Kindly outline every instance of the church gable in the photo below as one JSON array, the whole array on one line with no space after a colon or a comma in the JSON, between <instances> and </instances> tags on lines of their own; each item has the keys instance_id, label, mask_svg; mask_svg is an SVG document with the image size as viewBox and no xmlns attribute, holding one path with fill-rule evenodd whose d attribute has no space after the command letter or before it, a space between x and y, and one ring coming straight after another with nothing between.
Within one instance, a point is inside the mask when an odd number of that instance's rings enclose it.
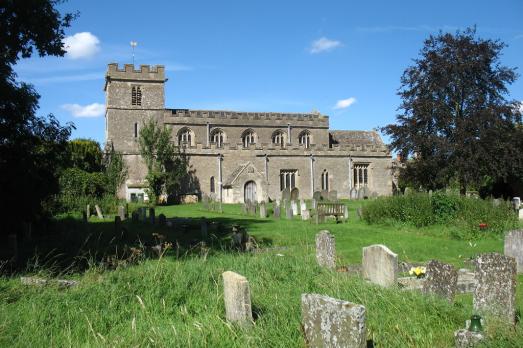
<instances>
[{"instance_id":1,"label":"church gable","mask_svg":"<svg viewBox=\"0 0 523 348\"><path fill-rule=\"evenodd\" d=\"M240 186L244 184L244 182L251 180L261 181L265 181L263 174L258 171L252 162L248 162L243 164L239 166L229 175L227 179L224 183L224 188L229 187Z\"/></svg>"}]
</instances>

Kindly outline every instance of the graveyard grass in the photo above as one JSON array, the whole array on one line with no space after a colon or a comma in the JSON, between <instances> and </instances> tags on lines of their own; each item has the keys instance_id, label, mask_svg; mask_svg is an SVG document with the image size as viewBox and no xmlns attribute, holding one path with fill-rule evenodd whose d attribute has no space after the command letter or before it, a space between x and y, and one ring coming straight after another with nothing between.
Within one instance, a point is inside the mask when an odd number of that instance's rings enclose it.
<instances>
[{"instance_id":1,"label":"graveyard grass","mask_svg":"<svg viewBox=\"0 0 523 348\"><path fill-rule=\"evenodd\" d=\"M355 209L361 203L349 202L350 222L341 224L330 221L318 226L305 221L242 216L239 205L224 205L224 213L205 212L200 204L160 207L156 208L156 215L163 213L168 217L209 218L227 218L242 224L268 251L253 253L241 253L215 248L205 255L204 249L176 256L175 248L168 250L163 257L144 259L136 264L109 270L93 261L86 271L62 274L62 278L80 280L79 287L63 290L51 286L39 288L21 286L19 276L27 273L0 278L0 346L41 347L167 346L172 347L304 347L301 325L300 297L302 293L316 293L365 305L367 312L367 339L373 341L376 347L449 347L454 345L453 331L462 328L472 313L472 295L458 295L454 304L448 304L445 300L422 296L419 292L379 288L346 273L326 270L317 266L315 256L315 234L322 229L329 229L336 237L337 266L361 263L361 248L373 244L385 244L398 255L400 260L415 263L436 259L461 267L472 268L467 259L481 252L503 252L503 242L499 237L485 238L472 242L450 239L448 227L436 226L418 229L406 226L386 226L368 225L356 217ZM245 276L250 284L255 324L252 328L240 328L225 321L222 272L231 270ZM487 347L519 347L523 341L523 325L520 321L513 330L499 326L489 326ZM144 240L154 232L164 233L162 228L126 220L122 224L131 231L142 231ZM93 217L89 223L91 230L109 231L113 229L112 217L101 222ZM523 311L523 276L519 275L517 301L519 311ZM45 275L47 267L29 266L31 273Z\"/></svg>"}]
</instances>

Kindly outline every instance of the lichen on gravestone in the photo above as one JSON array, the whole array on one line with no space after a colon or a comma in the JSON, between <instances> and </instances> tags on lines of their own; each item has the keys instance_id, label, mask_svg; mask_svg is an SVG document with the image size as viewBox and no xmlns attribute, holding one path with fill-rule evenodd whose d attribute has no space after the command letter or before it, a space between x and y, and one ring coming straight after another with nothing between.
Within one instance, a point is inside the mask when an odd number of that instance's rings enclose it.
<instances>
[{"instance_id":1,"label":"lichen on gravestone","mask_svg":"<svg viewBox=\"0 0 523 348\"><path fill-rule=\"evenodd\" d=\"M316 255L317 263L322 267L334 269L336 265L336 256L335 239L333 235L327 230L321 230L316 236Z\"/></svg>"},{"instance_id":2,"label":"lichen on gravestone","mask_svg":"<svg viewBox=\"0 0 523 348\"><path fill-rule=\"evenodd\" d=\"M422 292L426 294L432 294L446 298L450 302L452 302L457 291L458 273L456 269L452 265L443 263L436 260L430 260L426 267L426 278L422 286Z\"/></svg>"}]
</instances>

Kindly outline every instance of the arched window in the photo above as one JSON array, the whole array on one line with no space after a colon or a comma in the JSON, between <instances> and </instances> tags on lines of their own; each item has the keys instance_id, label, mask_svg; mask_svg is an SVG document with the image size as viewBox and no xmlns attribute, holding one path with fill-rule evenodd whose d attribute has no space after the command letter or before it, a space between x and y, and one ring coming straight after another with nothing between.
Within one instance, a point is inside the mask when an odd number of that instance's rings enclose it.
<instances>
[{"instance_id":1,"label":"arched window","mask_svg":"<svg viewBox=\"0 0 523 348\"><path fill-rule=\"evenodd\" d=\"M134 105L141 106L142 98L141 86L132 86L131 99L131 104Z\"/></svg>"},{"instance_id":2,"label":"arched window","mask_svg":"<svg viewBox=\"0 0 523 348\"><path fill-rule=\"evenodd\" d=\"M310 138L311 138L310 133L310 132L306 130L302 132L301 132L299 136L299 144L304 146L304 147L308 149L310 146L311 141Z\"/></svg>"},{"instance_id":3,"label":"arched window","mask_svg":"<svg viewBox=\"0 0 523 348\"><path fill-rule=\"evenodd\" d=\"M252 144L255 144L256 140L256 136L253 130L248 130L243 133L242 138L243 147L248 147Z\"/></svg>"},{"instance_id":4,"label":"arched window","mask_svg":"<svg viewBox=\"0 0 523 348\"><path fill-rule=\"evenodd\" d=\"M179 131L178 136L178 142L180 146L192 146L194 142L194 136L192 131L188 128L183 128Z\"/></svg>"},{"instance_id":5,"label":"arched window","mask_svg":"<svg viewBox=\"0 0 523 348\"><path fill-rule=\"evenodd\" d=\"M225 133L220 129L216 129L212 131L211 136L211 143L213 143L217 146L216 147L222 148L225 141Z\"/></svg>"},{"instance_id":6,"label":"arched window","mask_svg":"<svg viewBox=\"0 0 523 348\"><path fill-rule=\"evenodd\" d=\"M327 191L329 191L329 175L327 170L325 169L322 174L321 176L322 190Z\"/></svg>"},{"instance_id":7,"label":"arched window","mask_svg":"<svg viewBox=\"0 0 523 348\"><path fill-rule=\"evenodd\" d=\"M211 193L215 193L215 180L214 176L211 176L210 181L210 191Z\"/></svg>"},{"instance_id":8,"label":"arched window","mask_svg":"<svg viewBox=\"0 0 523 348\"><path fill-rule=\"evenodd\" d=\"M285 147L286 139L286 137L282 130L278 130L274 132L272 136L272 142L274 145L282 147L282 148Z\"/></svg>"},{"instance_id":9,"label":"arched window","mask_svg":"<svg viewBox=\"0 0 523 348\"><path fill-rule=\"evenodd\" d=\"M354 186L360 188L358 187L363 187L368 186L368 180L369 182L368 173L369 164L367 163L355 163L353 172L354 178Z\"/></svg>"}]
</instances>

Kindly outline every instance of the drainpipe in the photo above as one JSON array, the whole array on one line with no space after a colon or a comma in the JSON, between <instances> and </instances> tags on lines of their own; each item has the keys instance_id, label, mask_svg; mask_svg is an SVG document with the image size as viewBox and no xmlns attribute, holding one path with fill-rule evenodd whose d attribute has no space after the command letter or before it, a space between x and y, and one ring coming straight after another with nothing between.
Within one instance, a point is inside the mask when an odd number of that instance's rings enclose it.
<instances>
[{"instance_id":1,"label":"drainpipe","mask_svg":"<svg viewBox=\"0 0 523 348\"><path fill-rule=\"evenodd\" d=\"M269 155L265 154L265 175L267 182L269 182L268 165L268 156Z\"/></svg>"},{"instance_id":2,"label":"drainpipe","mask_svg":"<svg viewBox=\"0 0 523 348\"><path fill-rule=\"evenodd\" d=\"M219 198L221 204L222 202L222 164L223 156L220 154L219 153L217 157L218 163L218 176Z\"/></svg>"},{"instance_id":3,"label":"drainpipe","mask_svg":"<svg viewBox=\"0 0 523 348\"><path fill-rule=\"evenodd\" d=\"M352 159L350 155L349 154L348 161L348 167L349 171L348 175L349 183L349 197L350 195L350 190L352 189L353 185L352 172L353 174L352 165Z\"/></svg>"},{"instance_id":4,"label":"drainpipe","mask_svg":"<svg viewBox=\"0 0 523 348\"><path fill-rule=\"evenodd\" d=\"M210 126L209 122L207 122L206 127L206 135L207 133L206 142L206 146L209 147L210 143Z\"/></svg>"},{"instance_id":5,"label":"drainpipe","mask_svg":"<svg viewBox=\"0 0 523 348\"><path fill-rule=\"evenodd\" d=\"M290 145L292 144L291 137L291 126L289 122L288 124L287 131L288 135L287 133L288 137L288 144Z\"/></svg>"},{"instance_id":6,"label":"drainpipe","mask_svg":"<svg viewBox=\"0 0 523 348\"><path fill-rule=\"evenodd\" d=\"M311 188L311 198L313 197L314 191L314 158L312 152L310 155L310 172L311 182L310 180Z\"/></svg>"}]
</instances>

